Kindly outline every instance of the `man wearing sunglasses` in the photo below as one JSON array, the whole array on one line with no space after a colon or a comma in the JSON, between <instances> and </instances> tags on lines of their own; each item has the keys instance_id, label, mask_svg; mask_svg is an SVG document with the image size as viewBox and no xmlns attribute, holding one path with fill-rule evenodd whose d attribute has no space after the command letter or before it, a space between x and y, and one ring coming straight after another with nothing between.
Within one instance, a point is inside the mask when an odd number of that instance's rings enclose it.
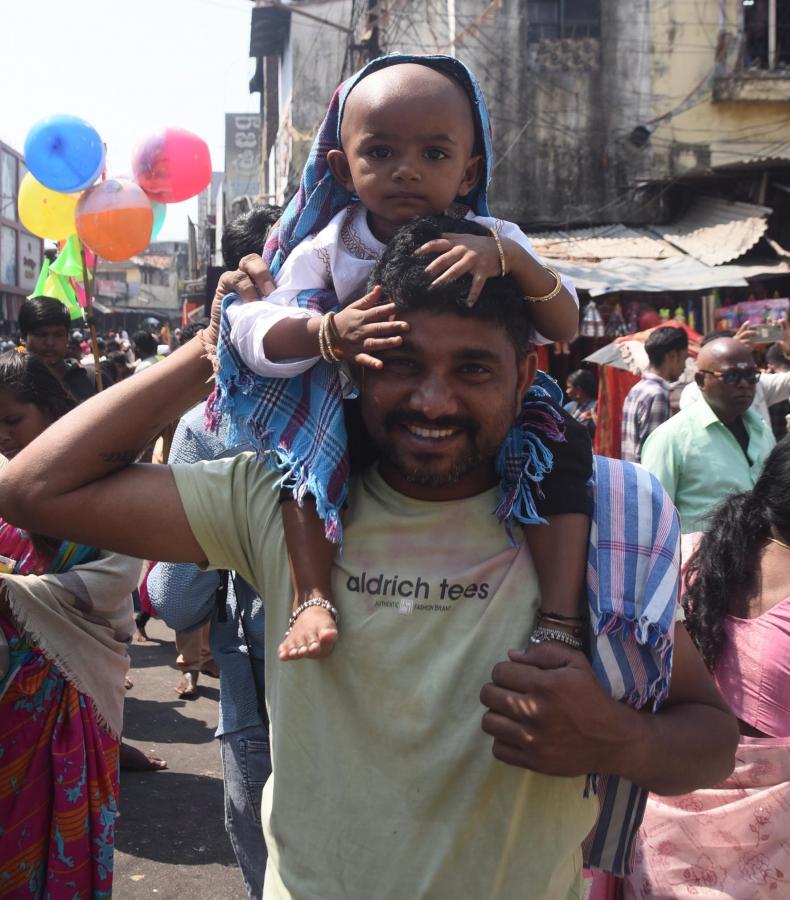
<instances>
[{"instance_id":1,"label":"man wearing sunglasses","mask_svg":"<svg viewBox=\"0 0 790 900\"><path fill-rule=\"evenodd\" d=\"M720 338L707 343L699 352L695 379L701 393L701 399L661 425L647 438L642 454L642 464L659 478L680 512L682 533L704 530L706 517L719 502L732 493L751 490L775 441L770 428L756 411L750 409L760 375L750 350L745 344L732 338Z\"/></svg>"}]
</instances>

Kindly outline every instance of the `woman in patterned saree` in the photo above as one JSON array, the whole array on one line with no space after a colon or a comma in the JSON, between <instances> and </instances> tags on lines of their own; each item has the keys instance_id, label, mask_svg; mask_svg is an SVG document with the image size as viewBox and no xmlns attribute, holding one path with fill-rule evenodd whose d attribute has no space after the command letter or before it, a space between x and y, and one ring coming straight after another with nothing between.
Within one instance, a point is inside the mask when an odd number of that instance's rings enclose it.
<instances>
[{"instance_id":1,"label":"woman in patterned saree","mask_svg":"<svg viewBox=\"0 0 790 900\"><path fill-rule=\"evenodd\" d=\"M87 547L27 533L0 518L0 750L0 897L90 898L110 897L112 889L113 835L117 812L119 736L122 724L124 677L128 667L126 648L133 632L131 594L140 575L141 562ZM14 351L0 355L0 453L11 458L75 404L57 379L36 357Z\"/></svg>"},{"instance_id":2,"label":"woman in patterned saree","mask_svg":"<svg viewBox=\"0 0 790 900\"><path fill-rule=\"evenodd\" d=\"M634 873L622 884L624 898L675 898L755 900L790 896L790 636L790 437L775 446L753 491L730 496L718 509L686 568L686 625L723 693L740 721L741 737L734 774L719 786L678 797L650 797L637 843Z\"/></svg>"}]
</instances>

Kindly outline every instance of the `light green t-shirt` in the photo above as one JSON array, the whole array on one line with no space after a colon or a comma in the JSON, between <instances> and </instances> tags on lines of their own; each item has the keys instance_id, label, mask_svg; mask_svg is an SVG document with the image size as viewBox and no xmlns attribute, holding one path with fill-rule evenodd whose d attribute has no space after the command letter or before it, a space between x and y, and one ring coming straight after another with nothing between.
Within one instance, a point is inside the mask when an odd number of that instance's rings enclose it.
<instances>
[{"instance_id":1,"label":"light green t-shirt","mask_svg":"<svg viewBox=\"0 0 790 900\"><path fill-rule=\"evenodd\" d=\"M493 515L495 491L452 502L419 502L393 491L373 469L352 482L342 558L336 560L333 582L341 636L331 657L318 661L279 662L275 651L287 626L292 592L274 479L247 454L234 458L172 469L189 522L212 567L232 568L258 588L266 607L266 692L270 714L274 774L264 789L262 813L269 855L264 896L267 900L395 900L433 898L561 900L582 897L580 844L596 820L597 800L583 798L584 778L553 778L497 762L491 752L492 739L481 731L480 690L509 648L525 646L538 602L537 576L525 545L514 547Z\"/></svg>"}]
</instances>

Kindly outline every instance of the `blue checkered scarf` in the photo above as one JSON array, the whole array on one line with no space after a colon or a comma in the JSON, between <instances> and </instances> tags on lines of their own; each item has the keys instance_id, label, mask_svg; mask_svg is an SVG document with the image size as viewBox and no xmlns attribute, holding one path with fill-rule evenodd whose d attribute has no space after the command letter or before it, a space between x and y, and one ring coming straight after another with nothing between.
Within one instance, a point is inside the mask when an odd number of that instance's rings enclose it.
<instances>
[{"instance_id":1,"label":"blue checkered scarf","mask_svg":"<svg viewBox=\"0 0 790 900\"><path fill-rule=\"evenodd\" d=\"M218 351L219 371L216 391L206 411L209 424L214 428L220 416L226 420L231 445L248 441L258 449L267 465L277 468L299 502L308 493L314 497L329 539L338 543L342 537L340 511L346 498L349 469L340 377L337 368L322 361L303 375L290 379L259 378L246 367L231 342L226 307L239 298L231 294L225 298ZM328 150L340 148L340 129L345 102L352 87L373 71L400 63L418 63L441 70L457 80L468 93L475 115L475 153L482 154L485 174L468 195L458 199L479 215L488 216L487 192L492 170L491 128L487 107L475 77L462 63L452 57L394 54L374 60L336 90L311 149L298 190L267 240L263 255L275 277L292 250L303 240L323 229L335 215L356 199L333 178L327 162ZM546 400L562 401L562 391L548 376L541 374L525 403L517 423L500 450L497 465L503 487L496 514L503 522L541 523L535 504L543 477L552 469L553 457L543 440L563 441L561 417ZM301 307L323 313L339 308L333 290L302 291L296 300Z\"/></svg>"}]
</instances>

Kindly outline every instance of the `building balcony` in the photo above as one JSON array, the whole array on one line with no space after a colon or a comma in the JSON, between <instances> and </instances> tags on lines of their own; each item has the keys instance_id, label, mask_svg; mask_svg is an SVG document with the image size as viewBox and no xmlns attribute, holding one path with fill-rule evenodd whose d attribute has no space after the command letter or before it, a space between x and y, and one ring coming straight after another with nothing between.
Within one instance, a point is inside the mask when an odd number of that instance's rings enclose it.
<instances>
[{"instance_id":1,"label":"building balcony","mask_svg":"<svg viewBox=\"0 0 790 900\"><path fill-rule=\"evenodd\" d=\"M713 89L713 102L790 102L790 69L779 69L777 70L746 70L715 79Z\"/></svg>"}]
</instances>

